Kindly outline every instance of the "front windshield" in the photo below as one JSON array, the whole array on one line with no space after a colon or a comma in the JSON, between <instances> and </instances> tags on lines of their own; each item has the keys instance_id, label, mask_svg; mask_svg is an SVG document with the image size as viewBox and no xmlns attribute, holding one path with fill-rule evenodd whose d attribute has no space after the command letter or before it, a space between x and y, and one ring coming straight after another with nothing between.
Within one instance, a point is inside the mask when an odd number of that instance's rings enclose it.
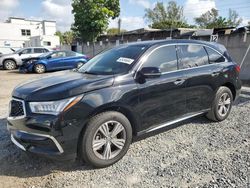
<instances>
[{"instance_id":1,"label":"front windshield","mask_svg":"<svg viewBox=\"0 0 250 188\"><path fill-rule=\"evenodd\" d=\"M120 46L104 52L96 56L90 60L85 64L78 70L80 72L92 74L108 75L117 74L128 72L129 69L131 64L140 57L141 54L146 50L146 46L144 45L123 45L121 46Z\"/></svg>"},{"instance_id":2,"label":"front windshield","mask_svg":"<svg viewBox=\"0 0 250 188\"><path fill-rule=\"evenodd\" d=\"M15 53L17 54L23 51L25 49L20 49L14 52Z\"/></svg>"}]
</instances>

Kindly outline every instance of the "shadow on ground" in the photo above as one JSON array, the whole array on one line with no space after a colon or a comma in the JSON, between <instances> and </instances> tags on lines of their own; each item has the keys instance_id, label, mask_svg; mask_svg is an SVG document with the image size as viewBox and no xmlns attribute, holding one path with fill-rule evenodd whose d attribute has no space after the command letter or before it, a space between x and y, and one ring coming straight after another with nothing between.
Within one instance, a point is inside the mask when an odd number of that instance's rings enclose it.
<instances>
[{"instance_id":1,"label":"shadow on ground","mask_svg":"<svg viewBox=\"0 0 250 188\"><path fill-rule=\"evenodd\" d=\"M239 97L235 103L233 104L238 105L245 105L243 104L250 101L250 88L248 87L249 88L243 87L241 91L241 93Z\"/></svg>"}]
</instances>

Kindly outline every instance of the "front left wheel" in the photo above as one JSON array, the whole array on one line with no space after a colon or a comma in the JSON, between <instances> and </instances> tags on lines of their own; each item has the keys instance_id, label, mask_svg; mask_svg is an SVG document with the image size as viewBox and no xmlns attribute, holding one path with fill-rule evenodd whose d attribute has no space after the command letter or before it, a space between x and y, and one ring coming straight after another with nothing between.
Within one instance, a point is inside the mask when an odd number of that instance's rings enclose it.
<instances>
[{"instance_id":1,"label":"front left wheel","mask_svg":"<svg viewBox=\"0 0 250 188\"><path fill-rule=\"evenodd\" d=\"M34 67L34 71L39 74L45 73L46 69L44 65L42 64L36 64Z\"/></svg>"},{"instance_id":2,"label":"front left wheel","mask_svg":"<svg viewBox=\"0 0 250 188\"><path fill-rule=\"evenodd\" d=\"M7 70L13 70L17 68L16 62L13 60L5 60L3 66L4 64L4 69Z\"/></svg>"},{"instance_id":3,"label":"front left wheel","mask_svg":"<svg viewBox=\"0 0 250 188\"><path fill-rule=\"evenodd\" d=\"M118 112L113 111L109 111L97 115L92 118L87 125L86 129L83 134L80 146L80 155L83 160L89 164L96 167L100 168L108 166L113 164L120 160L126 153L131 143L132 139L132 130L131 125L128 119L122 114Z\"/></svg>"}]
</instances>

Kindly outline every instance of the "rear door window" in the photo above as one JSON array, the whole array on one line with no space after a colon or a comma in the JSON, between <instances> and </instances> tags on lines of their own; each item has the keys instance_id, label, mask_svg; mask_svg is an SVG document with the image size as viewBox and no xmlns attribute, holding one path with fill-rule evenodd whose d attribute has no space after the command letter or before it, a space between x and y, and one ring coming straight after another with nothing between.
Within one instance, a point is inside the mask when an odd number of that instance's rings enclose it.
<instances>
[{"instance_id":1,"label":"rear door window","mask_svg":"<svg viewBox=\"0 0 250 188\"><path fill-rule=\"evenodd\" d=\"M194 44L190 44L186 45L179 45L178 48L179 65L179 69L183 69L197 67L209 64L209 61L208 56L203 46Z\"/></svg>"},{"instance_id":2,"label":"rear door window","mask_svg":"<svg viewBox=\"0 0 250 188\"><path fill-rule=\"evenodd\" d=\"M225 57L214 50L208 47L205 47L206 50L208 54L209 58L209 60L210 64L222 62L226 62L226 61Z\"/></svg>"},{"instance_id":3,"label":"rear door window","mask_svg":"<svg viewBox=\"0 0 250 188\"><path fill-rule=\"evenodd\" d=\"M34 48L34 53L45 53L46 52L45 49L41 48Z\"/></svg>"},{"instance_id":4,"label":"rear door window","mask_svg":"<svg viewBox=\"0 0 250 188\"><path fill-rule=\"evenodd\" d=\"M160 72L164 73L177 70L177 64L176 47L174 46L164 46L166 47L161 47L152 52L152 54L150 54L146 61L143 65L143 67L157 67L162 71Z\"/></svg>"}]
</instances>

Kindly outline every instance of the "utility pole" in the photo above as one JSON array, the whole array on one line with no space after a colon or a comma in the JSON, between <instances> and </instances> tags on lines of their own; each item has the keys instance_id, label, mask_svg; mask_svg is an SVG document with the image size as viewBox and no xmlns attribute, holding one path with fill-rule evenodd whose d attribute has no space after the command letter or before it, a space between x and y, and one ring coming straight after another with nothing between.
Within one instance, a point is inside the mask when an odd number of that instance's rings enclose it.
<instances>
[{"instance_id":1,"label":"utility pole","mask_svg":"<svg viewBox=\"0 0 250 188\"><path fill-rule=\"evenodd\" d=\"M122 21L120 17L118 20L118 34L122 33L121 32L121 21Z\"/></svg>"}]
</instances>

